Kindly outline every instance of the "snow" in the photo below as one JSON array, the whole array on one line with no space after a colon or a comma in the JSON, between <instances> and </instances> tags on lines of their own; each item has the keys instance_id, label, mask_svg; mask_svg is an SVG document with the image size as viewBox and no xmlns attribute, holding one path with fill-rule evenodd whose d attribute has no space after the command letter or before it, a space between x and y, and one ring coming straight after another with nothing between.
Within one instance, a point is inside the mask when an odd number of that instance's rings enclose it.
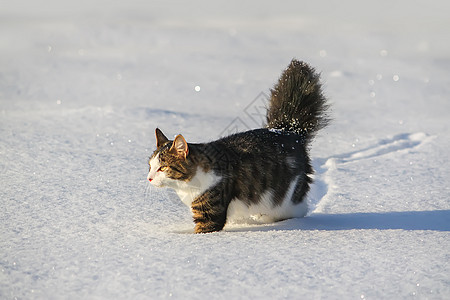
<instances>
[{"instance_id":1,"label":"snow","mask_svg":"<svg viewBox=\"0 0 450 300\"><path fill-rule=\"evenodd\" d=\"M218 298L397 299L447 299L450 295L450 184L449 162L450 26L448 1L322 1L296 2L227 1L176 3L135 1L95 1L17 0L0 2L0 256L0 299L91 299ZM215 234L194 235L190 211L171 190L153 188L147 183L148 159L155 147L154 129L158 126L171 137L181 132L188 142L211 141L226 133L259 127L265 96L293 57L307 61L322 73L325 92L331 101L333 122L317 136L311 150L316 176L309 198L311 209L308 217L264 225L234 224Z\"/></svg>"}]
</instances>

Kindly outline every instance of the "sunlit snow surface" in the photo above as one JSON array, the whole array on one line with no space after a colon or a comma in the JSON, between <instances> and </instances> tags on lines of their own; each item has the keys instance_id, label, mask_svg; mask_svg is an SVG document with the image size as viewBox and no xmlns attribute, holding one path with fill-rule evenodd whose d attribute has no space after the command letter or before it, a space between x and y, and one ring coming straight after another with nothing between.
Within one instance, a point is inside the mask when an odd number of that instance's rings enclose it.
<instances>
[{"instance_id":1,"label":"sunlit snow surface","mask_svg":"<svg viewBox=\"0 0 450 300\"><path fill-rule=\"evenodd\" d=\"M195 1L175 3L135 1L81 1L2 1L0 12L0 299L128 299L179 298L326 299L447 299L450 295L450 120L450 25L448 1L359 1L327 2ZM227 226L223 232L194 236L190 213L172 191L150 187L146 181L147 161L155 147L154 128L158 125L169 137L181 133L190 142L210 141L235 130L259 127L265 98L281 72L293 57L307 61L322 73L325 92L331 101L333 122L316 139L311 148L316 180L308 199L312 208L308 217L261 226L240 224Z\"/></svg>"}]
</instances>

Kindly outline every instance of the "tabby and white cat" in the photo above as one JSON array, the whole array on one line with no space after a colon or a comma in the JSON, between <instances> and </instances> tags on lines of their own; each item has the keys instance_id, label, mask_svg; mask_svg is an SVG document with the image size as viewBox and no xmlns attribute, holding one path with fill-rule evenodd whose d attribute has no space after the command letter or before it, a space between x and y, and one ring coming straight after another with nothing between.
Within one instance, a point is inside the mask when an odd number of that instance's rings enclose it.
<instances>
[{"instance_id":1,"label":"tabby and white cat","mask_svg":"<svg viewBox=\"0 0 450 300\"><path fill-rule=\"evenodd\" d=\"M294 59L282 74L278 82L271 91L271 98L267 114L267 125L263 128L239 133L208 143L195 144L187 142L181 134L171 141L157 128L156 133L156 149L149 161L150 168L148 179L153 186L173 188L184 203L191 208L195 225L195 233L204 233L222 230L227 221L245 219L261 222L271 222L294 217L301 217L307 214L307 204L305 198L312 180L310 176L313 172L308 154L308 147L317 131L327 125L328 119L326 114L328 106L322 92L318 74L307 64Z\"/></svg>"}]
</instances>

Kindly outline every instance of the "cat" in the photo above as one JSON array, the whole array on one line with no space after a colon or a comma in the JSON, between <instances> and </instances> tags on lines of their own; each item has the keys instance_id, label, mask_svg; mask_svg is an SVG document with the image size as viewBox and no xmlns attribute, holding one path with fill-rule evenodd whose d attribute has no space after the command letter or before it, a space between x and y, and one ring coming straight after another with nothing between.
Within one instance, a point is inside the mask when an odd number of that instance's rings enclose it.
<instances>
[{"instance_id":1,"label":"cat","mask_svg":"<svg viewBox=\"0 0 450 300\"><path fill-rule=\"evenodd\" d=\"M283 72L277 84L273 87L266 117L267 125L263 128L234 134L209 143L187 143L183 135L177 135L173 141L168 139L158 127L155 131L156 137L156 149L149 160L150 169L147 178L153 186L173 188L181 199L191 210L195 226L195 233L207 233L222 230L227 221L252 220L262 223L278 221L294 217L304 217L308 210L306 198L312 178L313 171L308 153L309 146L317 131L329 123L328 112L329 106L323 94L319 76L314 69L304 62L293 59Z\"/></svg>"}]
</instances>

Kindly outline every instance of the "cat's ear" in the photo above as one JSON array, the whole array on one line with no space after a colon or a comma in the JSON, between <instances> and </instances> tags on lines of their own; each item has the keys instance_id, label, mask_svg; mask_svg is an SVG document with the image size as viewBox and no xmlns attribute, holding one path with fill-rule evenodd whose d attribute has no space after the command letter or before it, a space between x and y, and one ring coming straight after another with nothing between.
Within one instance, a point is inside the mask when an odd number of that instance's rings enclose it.
<instances>
[{"instance_id":1,"label":"cat's ear","mask_svg":"<svg viewBox=\"0 0 450 300\"><path fill-rule=\"evenodd\" d=\"M186 141L182 135L177 135L174 140L171 149L170 147L170 152L182 158L186 159L187 156L189 151L187 142Z\"/></svg>"},{"instance_id":2,"label":"cat's ear","mask_svg":"<svg viewBox=\"0 0 450 300\"><path fill-rule=\"evenodd\" d=\"M155 132L156 138L156 142L157 148L159 148L169 141L168 139L162 132L159 128L156 128Z\"/></svg>"}]
</instances>

